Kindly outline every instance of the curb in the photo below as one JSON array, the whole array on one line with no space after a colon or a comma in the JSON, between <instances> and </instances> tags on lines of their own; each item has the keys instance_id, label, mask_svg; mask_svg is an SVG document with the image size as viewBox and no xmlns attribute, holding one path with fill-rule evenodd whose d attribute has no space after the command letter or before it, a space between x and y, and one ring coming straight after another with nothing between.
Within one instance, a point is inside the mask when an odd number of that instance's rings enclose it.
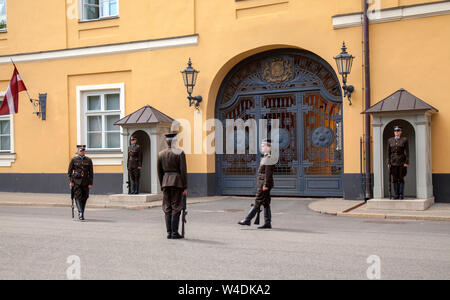
<instances>
[{"instance_id":1,"label":"curb","mask_svg":"<svg viewBox=\"0 0 450 300\"><path fill-rule=\"evenodd\" d=\"M125 209L136 210L149 209L160 206L162 205L147 205L131 206L109 205L89 204L85 207L87 208L94 209ZM67 208L71 208L71 204L67 204L45 203L12 203L2 202L4 203L0 203L0 206L4 206L25 207L48 207Z\"/></svg>"},{"instance_id":2,"label":"curb","mask_svg":"<svg viewBox=\"0 0 450 300\"><path fill-rule=\"evenodd\" d=\"M379 214L361 213L338 213L337 216L347 217L362 218L384 219L401 220L405 220L426 221L431 221L450 222L450 217L428 216L413 216L393 215Z\"/></svg>"},{"instance_id":3,"label":"curb","mask_svg":"<svg viewBox=\"0 0 450 300\"><path fill-rule=\"evenodd\" d=\"M361 218L381 219L402 220L428 221L450 222L450 216L441 216L437 215L433 216L419 215L409 214L388 214L381 212L378 213L373 211L365 212L351 212L365 205L365 202L360 203L342 211L335 211L340 209L336 206L331 205L328 211L323 207L327 207L325 203L321 208L320 205L315 206L311 205L312 204L323 200L319 200L310 204L308 208L313 211L321 214L340 217Z\"/></svg>"}]
</instances>

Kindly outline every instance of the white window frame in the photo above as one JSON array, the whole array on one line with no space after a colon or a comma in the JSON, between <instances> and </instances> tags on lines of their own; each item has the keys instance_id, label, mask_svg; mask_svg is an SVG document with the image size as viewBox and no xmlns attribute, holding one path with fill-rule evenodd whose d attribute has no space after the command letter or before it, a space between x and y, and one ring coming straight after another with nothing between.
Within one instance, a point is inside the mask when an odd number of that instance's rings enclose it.
<instances>
[{"instance_id":1,"label":"white window frame","mask_svg":"<svg viewBox=\"0 0 450 300\"><path fill-rule=\"evenodd\" d=\"M95 19L88 19L84 14L84 10L85 0L80 0L80 13L81 11L80 17L81 15L80 21L93 21L105 19L115 18L119 17L120 14L119 9L120 5L119 0L117 0L117 14L113 15L103 16L103 2L108 1L109 3L109 0L98 0L99 2L99 18Z\"/></svg>"},{"instance_id":2,"label":"white window frame","mask_svg":"<svg viewBox=\"0 0 450 300\"><path fill-rule=\"evenodd\" d=\"M88 141L88 137L89 133L87 129L88 127L88 117L101 117L102 127L102 131L96 133L102 134L102 146L105 146L107 138L106 135L108 131L107 130L106 117L119 115L119 119L123 118L122 117L121 110L109 110L109 111L105 109L105 96L113 94L119 94L119 102L120 100L120 90L104 90L100 91L87 92L83 93L84 103L84 124L85 128L84 133L84 141L87 146L87 150L100 151L118 151L122 149L122 147L118 148L104 148L106 147L98 148L89 148ZM88 96L100 96L100 110L88 110Z\"/></svg>"},{"instance_id":3,"label":"white window frame","mask_svg":"<svg viewBox=\"0 0 450 300\"><path fill-rule=\"evenodd\" d=\"M0 116L0 120L9 120L10 122L10 150L0 150L0 167L10 167L13 162L15 162L16 157L14 145L14 115L11 114L9 115ZM0 94L2 101L6 93L5 91L1 91Z\"/></svg>"},{"instance_id":4,"label":"white window frame","mask_svg":"<svg viewBox=\"0 0 450 300\"><path fill-rule=\"evenodd\" d=\"M14 117L11 113L10 115L4 115L0 116L0 120L9 120L10 122L10 149L8 150L0 150L0 153L14 153L14 123L13 121ZM0 92L0 104L2 100L3 102L4 95L5 97L6 92Z\"/></svg>"},{"instance_id":5,"label":"white window frame","mask_svg":"<svg viewBox=\"0 0 450 300\"><path fill-rule=\"evenodd\" d=\"M0 33L7 32L7 0L3 0L5 1L5 20L6 24L5 25L6 27L2 29L0 29Z\"/></svg>"},{"instance_id":6,"label":"white window frame","mask_svg":"<svg viewBox=\"0 0 450 300\"><path fill-rule=\"evenodd\" d=\"M120 94L120 118L125 117L125 83L117 83L115 84L81 86L76 86L77 102L77 144L87 144L87 116L91 114L87 112L87 96L94 94L103 93L107 94L110 92ZM101 149L87 149L88 156L93 159L94 165L121 165L123 161L123 129L120 127L120 148L114 149L103 148ZM94 151L95 153L89 154L90 151ZM117 112L113 110L113 114L117 114ZM104 113L108 115L108 112Z\"/></svg>"}]
</instances>

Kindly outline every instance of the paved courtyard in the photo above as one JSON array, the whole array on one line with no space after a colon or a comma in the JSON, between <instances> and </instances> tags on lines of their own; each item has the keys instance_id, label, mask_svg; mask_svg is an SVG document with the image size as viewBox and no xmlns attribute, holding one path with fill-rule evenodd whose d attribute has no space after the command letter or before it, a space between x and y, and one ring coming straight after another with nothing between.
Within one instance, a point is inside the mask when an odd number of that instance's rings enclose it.
<instances>
[{"instance_id":1,"label":"paved courtyard","mask_svg":"<svg viewBox=\"0 0 450 300\"><path fill-rule=\"evenodd\" d=\"M295 279L367 279L367 269L374 266L374 261L367 262L370 256L380 257L380 279L450 279L450 222L384 220L352 218L342 218L313 212L307 206L312 201L273 199L273 229L268 231L257 230L255 226L243 228L236 224L248 211L251 199L230 197L218 201L188 205L187 240L166 240L161 208L145 210L103 209L88 209L85 223L71 221L70 208L44 207L22 207L0 206L0 279L67 279L66 271L72 265L66 261L71 256L80 257L81 279Z\"/></svg>"}]
</instances>

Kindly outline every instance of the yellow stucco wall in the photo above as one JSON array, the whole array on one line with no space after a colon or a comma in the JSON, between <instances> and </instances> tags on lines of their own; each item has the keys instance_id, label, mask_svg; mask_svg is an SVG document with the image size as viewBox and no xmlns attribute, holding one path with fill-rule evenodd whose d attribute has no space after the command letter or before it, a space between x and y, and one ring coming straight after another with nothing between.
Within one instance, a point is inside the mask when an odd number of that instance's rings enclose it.
<instances>
[{"instance_id":1,"label":"yellow stucco wall","mask_svg":"<svg viewBox=\"0 0 450 300\"><path fill-rule=\"evenodd\" d=\"M298 0L250 0L237 2L233 0L151 0L120 1L120 17L115 19L83 23L68 17L67 10L71 5L60 0L8 1L8 33L0 33L0 55L53 50L198 34L200 43L196 46L122 54L21 63L17 66L32 96L36 97L39 92L48 92L48 120L43 122L35 117L24 93L21 94L20 111L14 118L16 160L11 167L0 167L0 173L64 173L77 142L76 115L76 86L125 83L125 113L128 114L148 104L173 117L194 121L194 109L187 107L186 93L179 71L185 68L188 57L192 58L195 68L201 71L194 93L205 97L202 105L203 119L213 118L216 97L221 83L229 70L240 61L258 52L284 47L305 49L319 55L335 68L333 57L339 53L341 44L345 40L350 52L356 57L349 83L355 86L351 107L344 98L344 131L345 173L359 173L359 140L363 132L363 104L364 100L362 26L334 30L331 16L361 11L361 0L337 0L318 1ZM371 25L372 103L377 102L400 88L404 88L439 109L439 113L433 116L433 173L450 173L450 161L444 158L450 147L447 133L450 129L450 105L445 91L450 65L450 16L446 15ZM215 172L214 156L188 155L188 168L191 173ZM0 90L6 90L12 71L12 65L0 65ZM383 1L383 8L429 2L409 0ZM96 166L96 172L109 173L122 173L122 166Z\"/></svg>"}]
</instances>

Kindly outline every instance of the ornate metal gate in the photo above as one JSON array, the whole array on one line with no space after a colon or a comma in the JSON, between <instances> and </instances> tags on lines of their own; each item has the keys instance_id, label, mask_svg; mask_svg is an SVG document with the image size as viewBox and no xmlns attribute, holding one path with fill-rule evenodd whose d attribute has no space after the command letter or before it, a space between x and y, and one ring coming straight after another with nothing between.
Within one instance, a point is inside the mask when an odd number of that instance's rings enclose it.
<instances>
[{"instance_id":1,"label":"ornate metal gate","mask_svg":"<svg viewBox=\"0 0 450 300\"><path fill-rule=\"evenodd\" d=\"M270 132L270 120L279 119L279 144L280 158L275 167L275 186L272 195L301 196L342 196L343 151L342 142L342 99L339 82L332 68L323 60L310 52L290 49L283 49L259 54L240 63L230 72L221 87L216 107L216 118L221 120L225 126L226 120L268 119ZM255 176L260 160L260 155L250 154L250 147L247 134L245 140L246 154L230 154L216 155L217 184L219 193L227 195L253 195L256 190L256 180ZM226 148L226 135L224 135L224 143Z\"/></svg>"}]
</instances>

